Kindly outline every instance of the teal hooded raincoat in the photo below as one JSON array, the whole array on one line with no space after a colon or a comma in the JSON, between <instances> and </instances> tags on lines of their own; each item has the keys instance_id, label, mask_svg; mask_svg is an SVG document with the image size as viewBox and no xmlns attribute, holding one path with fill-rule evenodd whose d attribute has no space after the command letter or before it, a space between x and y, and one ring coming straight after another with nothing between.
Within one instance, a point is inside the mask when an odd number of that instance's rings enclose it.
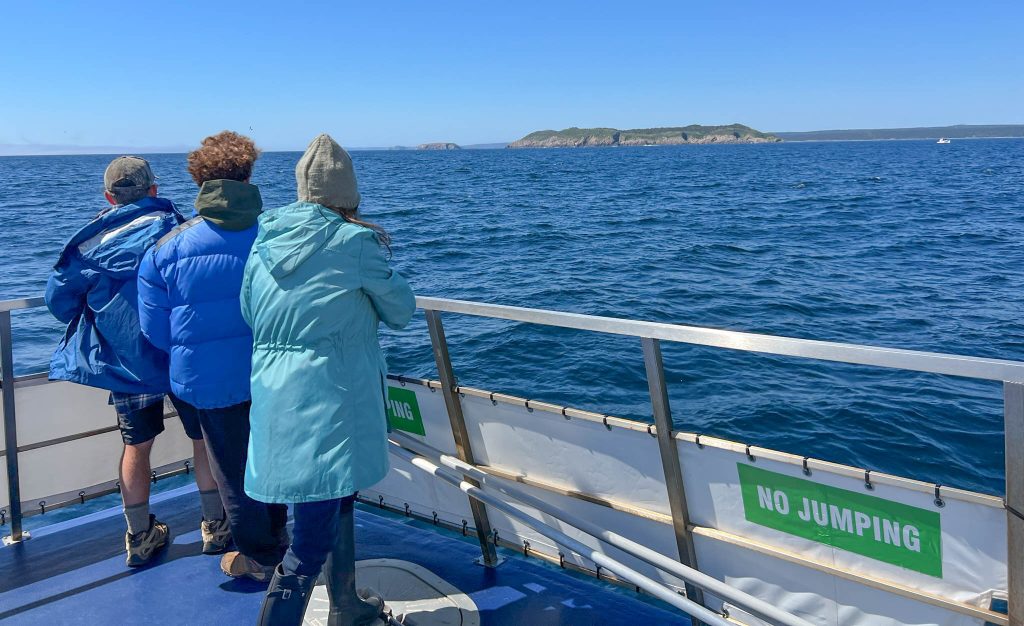
<instances>
[{"instance_id":1,"label":"teal hooded raincoat","mask_svg":"<svg viewBox=\"0 0 1024 626\"><path fill-rule=\"evenodd\" d=\"M408 324L415 309L414 295L404 278L388 266L375 232L342 219L338 214L318 204L299 202L262 214L258 235L245 269L241 295L242 313L253 332L251 431L245 480L245 492L261 502L288 503L312 502L349 496L380 481L389 470L385 405L387 368L377 337L379 321L397 330Z\"/></svg>"}]
</instances>

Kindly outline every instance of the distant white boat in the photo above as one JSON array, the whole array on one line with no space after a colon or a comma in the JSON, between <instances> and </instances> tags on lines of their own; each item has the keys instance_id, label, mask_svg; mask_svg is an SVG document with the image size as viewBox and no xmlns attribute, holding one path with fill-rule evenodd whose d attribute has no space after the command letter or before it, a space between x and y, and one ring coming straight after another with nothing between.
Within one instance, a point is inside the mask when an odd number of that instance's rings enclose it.
<instances>
[{"instance_id":1,"label":"distant white boat","mask_svg":"<svg viewBox=\"0 0 1024 626\"><path fill-rule=\"evenodd\" d=\"M947 138L941 138L935 143L940 144L947 144L951 143L951 140Z\"/></svg>"}]
</instances>

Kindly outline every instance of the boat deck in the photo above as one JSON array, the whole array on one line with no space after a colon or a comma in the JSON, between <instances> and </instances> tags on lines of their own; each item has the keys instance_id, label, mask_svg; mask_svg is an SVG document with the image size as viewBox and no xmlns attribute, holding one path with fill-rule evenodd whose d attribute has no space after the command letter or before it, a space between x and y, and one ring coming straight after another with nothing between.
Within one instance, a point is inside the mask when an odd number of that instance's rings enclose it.
<instances>
[{"instance_id":1,"label":"boat deck","mask_svg":"<svg viewBox=\"0 0 1024 626\"><path fill-rule=\"evenodd\" d=\"M266 586L251 581L228 579L219 569L219 556L202 556L199 529L200 514L194 484L154 496L151 510L172 529L173 543L152 565L132 571L124 566L123 519L118 507L34 530L30 540L0 549L0 620L7 624L237 624L254 623ZM380 514L361 507L357 512L357 559L395 558L405 560L427 568L461 590L477 605L481 626L499 626L515 624L689 624L689 620L631 592L504 551L507 561L494 570L473 564L480 548L447 531L421 528L409 520Z\"/></svg>"}]
</instances>

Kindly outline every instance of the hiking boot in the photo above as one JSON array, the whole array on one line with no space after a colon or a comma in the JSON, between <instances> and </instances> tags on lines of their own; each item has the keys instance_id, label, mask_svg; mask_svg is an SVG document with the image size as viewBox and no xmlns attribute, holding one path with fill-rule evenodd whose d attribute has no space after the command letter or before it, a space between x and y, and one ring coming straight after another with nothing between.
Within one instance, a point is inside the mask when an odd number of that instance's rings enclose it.
<instances>
[{"instance_id":1,"label":"hiking boot","mask_svg":"<svg viewBox=\"0 0 1024 626\"><path fill-rule=\"evenodd\" d=\"M273 569L273 577L261 607L257 622L257 626L298 626L302 624L304 615L310 599L315 580L314 576L285 575L280 565Z\"/></svg>"},{"instance_id":2,"label":"hiking boot","mask_svg":"<svg viewBox=\"0 0 1024 626\"><path fill-rule=\"evenodd\" d=\"M149 514L150 524L148 529L134 534L126 533L125 541L127 556L126 563L128 567L137 567L147 564L163 548L167 546L169 539L169 529L165 524L156 520L155 515Z\"/></svg>"},{"instance_id":3,"label":"hiking boot","mask_svg":"<svg viewBox=\"0 0 1024 626\"><path fill-rule=\"evenodd\" d=\"M253 559L237 551L232 551L227 553L222 557L220 565L222 571L227 575L234 578L245 577L260 582L265 582L270 580L274 574L275 566L263 566Z\"/></svg>"},{"instance_id":4,"label":"hiking boot","mask_svg":"<svg viewBox=\"0 0 1024 626\"><path fill-rule=\"evenodd\" d=\"M211 520L203 519L201 523L201 531L203 544L202 553L207 555L218 554L225 552L231 544L232 537L227 519Z\"/></svg>"}]
</instances>

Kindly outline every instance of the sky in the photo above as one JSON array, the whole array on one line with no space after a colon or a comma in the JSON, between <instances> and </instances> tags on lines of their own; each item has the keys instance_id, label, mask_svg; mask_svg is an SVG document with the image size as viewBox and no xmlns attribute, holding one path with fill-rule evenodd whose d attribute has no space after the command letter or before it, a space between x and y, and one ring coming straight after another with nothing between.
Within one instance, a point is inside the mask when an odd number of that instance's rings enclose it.
<instances>
[{"instance_id":1,"label":"sky","mask_svg":"<svg viewBox=\"0 0 1024 626\"><path fill-rule=\"evenodd\" d=\"M0 11L0 152L111 146L185 151L207 135L227 128L251 135L264 150L299 149L324 130L349 147L410 145L437 140L468 144L511 141L535 130L598 126L628 128L740 122L766 132L1024 122L1024 2L871 1L829 2L542 1L488 2L474 1L192 2L36 2L8 0Z\"/></svg>"}]
</instances>

